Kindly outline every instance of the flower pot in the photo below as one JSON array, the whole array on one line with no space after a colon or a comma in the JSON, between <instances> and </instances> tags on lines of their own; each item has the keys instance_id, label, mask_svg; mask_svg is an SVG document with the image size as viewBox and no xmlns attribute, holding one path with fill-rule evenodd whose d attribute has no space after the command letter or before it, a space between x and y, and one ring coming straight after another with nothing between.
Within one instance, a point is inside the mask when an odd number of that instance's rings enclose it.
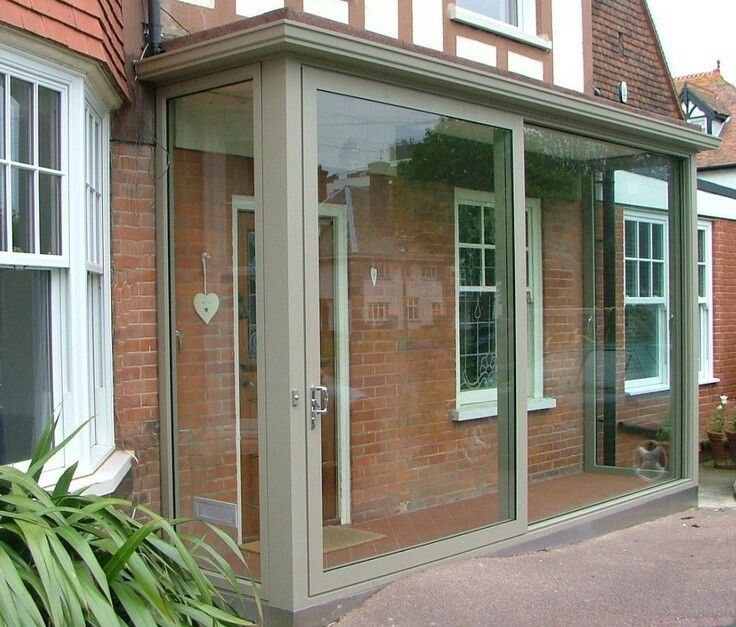
<instances>
[{"instance_id":1,"label":"flower pot","mask_svg":"<svg viewBox=\"0 0 736 627\"><path fill-rule=\"evenodd\" d=\"M729 456L726 447L726 440L722 431L716 432L707 431L707 435L710 443L715 468L724 468L728 466L728 462Z\"/></svg>"},{"instance_id":2,"label":"flower pot","mask_svg":"<svg viewBox=\"0 0 736 627\"><path fill-rule=\"evenodd\" d=\"M736 464L736 431L726 431L725 433L728 446L728 451L733 462Z\"/></svg>"}]
</instances>

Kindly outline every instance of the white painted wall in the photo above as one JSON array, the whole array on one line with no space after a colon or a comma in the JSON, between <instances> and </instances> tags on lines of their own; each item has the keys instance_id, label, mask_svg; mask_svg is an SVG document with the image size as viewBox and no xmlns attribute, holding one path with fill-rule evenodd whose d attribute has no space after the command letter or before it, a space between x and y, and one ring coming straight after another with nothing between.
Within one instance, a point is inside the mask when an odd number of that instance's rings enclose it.
<instances>
[{"instance_id":1,"label":"white painted wall","mask_svg":"<svg viewBox=\"0 0 736 627\"><path fill-rule=\"evenodd\" d=\"M631 172L618 170L614 173L615 195L615 202L618 204L655 209L667 210L669 202L667 181L654 178Z\"/></svg>"},{"instance_id":2,"label":"white painted wall","mask_svg":"<svg viewBox=\"0 0 736 627\"><path fill-rule=\"evenodd\" d=\"M456 56L495 67L497 63L497 52L496 47L479 41L459 36L456 36Z\"/></svg>"},{"instance_id":3,"label":"white painted wall","mask_svg":"<svg viewBox=\"0 0 736 627\"><path fill-rule=\"evenodd\" d=\"M543 71L544 67L542 62L513 52L508 52L508 70L520 74L539 80L543 80Z\"/></svg>"},{"instance_id":4,"label":"white painted wall","mask_svg":"<svg viewBox=\"0 0 736 627\"><path fill-rule=\"evenodd\" d=\"M552 38L554 46L553 59L553 72L554 84L566 88L583 92L585 87L583 36L582 0L552 0Z\"/></svg>"},{"instance_id":5,"label":"white painted wall","mask_svg":"<svg viewBox=\"0 0 736 627\"><path fill-rule=\"evenodd\" d=\"M413 0L412 7L413 44L442 51L444 47L443 42L443 25L444 17L442 0Z\"/></svg>"},{"instance_id":6,"label":"white painted wall","mask_svg":"<svg viewBox=\"0 0 736 627\"><path fill-rule=\"evenodd\" d=\"M698 178L731 188L736 190L736 167L735 169L712 171L698 172Z\"/></svg>"},{"instance_id":7,"label":"white painted wall","mask_svg":"<svg viewBox=\"0 0 736 627\"><path fill-rule=\"evenodd\" d=\"M235 10L236 14L246 17L251 17L284 7L284 0L235 0Z\"/></svg>"},{"instance_id":8,"label":"white painted wall","mask_svg":"<svg viewBox=\"0 0 736 627\"><path fill-rule=\"evenodd\" d=\"M303 7L305 12L314 14L329 19L347 24L349 21L349 6L347 0L304 0Z\"/></svg>"},{"instance_id":9,"label":"white painted wall","mask_svg":"<svg viewBox=\"0 0 736 627\"><path fill-rule=\"evenodd\" d=\"M697 195L697 211L699 216L706 217L736 220L736 199L733 199L698 190Z\"/></svg>"},{"instance_id":10,"label":"white painted wall","mask_svg":"<svg viewBox=\"0 0 736 627\"><path fill-rule=\"evenodd\" d=\"M374 32L391 37L398 38L398 0L365 0L365 18L364 16L365 29Z\"/></svg>"}]
</instances>

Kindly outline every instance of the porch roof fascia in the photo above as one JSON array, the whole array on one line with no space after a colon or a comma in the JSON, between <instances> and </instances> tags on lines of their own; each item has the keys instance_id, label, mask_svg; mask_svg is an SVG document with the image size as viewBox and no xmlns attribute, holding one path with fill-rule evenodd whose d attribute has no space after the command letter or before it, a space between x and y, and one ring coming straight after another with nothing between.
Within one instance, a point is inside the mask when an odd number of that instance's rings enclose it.
<instances>
[{"instance_id":1,"label":"porch roof fascia","mask_svg":"<svg viewBox=\"0 0 736 627\"><path fill-rule=\"evenodd\" d=\"M702 132L692 125L652 114L646 115L596 100L591 97L548 85L539 81L518 79L477 64L458 63L443 57L432 56L291 19L281 19L247 28L227 30L220 35L215 28L211 36L147 58L135 64L137 79L164 85L253 63L276 55L292 55L305 62L337 71L341 71L464 99L522 115L527 122L554 126L560 129L592 134L597 137L685 156L704 150L718 148L721 140Z\"/></svg>"}]
</instances>

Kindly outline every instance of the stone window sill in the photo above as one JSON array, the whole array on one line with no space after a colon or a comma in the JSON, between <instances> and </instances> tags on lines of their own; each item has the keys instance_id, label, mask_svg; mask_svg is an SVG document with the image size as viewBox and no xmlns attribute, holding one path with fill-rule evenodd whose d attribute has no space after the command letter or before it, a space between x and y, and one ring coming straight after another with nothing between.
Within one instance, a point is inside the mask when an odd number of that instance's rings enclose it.
<instances>
[{"instance_id":1,"label":"stone window sill","mask_svg":"<svg viewBox=\"0 0 736 627\"><path fill-rule=\"evenodd\" d=\"M462 405L452 411L451 416L453 421L460 422L479 419L495 417L498 415L498 406L497 401L491 401L489 402L477 403ZM531 398L527 400L527 408L529 412L555 408L557 403L555 398L546 397L540 398Z\"/></svg>"},{"instance_id":2,"label":"stone window sill","mask_svg":"<svg viewBox=\"0 0 736 627\"><path fill-rule=\"evenodd\" d=\"M133 452L128 451L114 450L95 471L87 475L73 478L68 490L75 491L84 488L84 495L107 495L112 493L120 484L130 469L134 458ZM42 487L47 490L53 490L55 482L46 484L42 481Z\"/></svg>"}]
</instances>

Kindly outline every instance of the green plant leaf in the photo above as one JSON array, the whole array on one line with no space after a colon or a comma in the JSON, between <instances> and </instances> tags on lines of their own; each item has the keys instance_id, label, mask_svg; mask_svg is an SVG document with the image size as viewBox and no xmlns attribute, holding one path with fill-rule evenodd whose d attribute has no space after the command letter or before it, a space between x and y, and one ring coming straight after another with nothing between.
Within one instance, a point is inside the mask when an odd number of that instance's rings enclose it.
<instances>
[{"instance_id":1,"label":"green plant leaf","mask_svg":"<svg viewBox=\"0 0 736 627\"><path fill-rule=\"evenodd\" d=\"M39 443L35 449L27 472L34 480L38 481L43 471L45 465L55 454L61 450L90 422L91 418L85 421L81 424L70 434L57 445L53 447L53 438L57 424L60 418L60 414L53 422L49 422L42 433Z\"/></svg>"},{"instance_id":2,"label":"green plant leaf","mask_svg":"<svg viewBox=\"0 0 736 627\"><path fill-rule=\"evenodd\" d=\"M45 594L46 606L52 623L59 626L64 625L65 620L59 588L55 580L53 567L50 556L48 543L45 536L39 527L19 519L17 523L31 554Z\"/></svg>"},{"instance_id":3,"label":"green plant leaf","mask_svg":"<svg viewBox=\"0 0 736 627\"><path fill-rule=\"evenodd\" d=\"M6 589L10 599L3 599L2 608L2 614L11 625L13 621L9 619L11 614L6 614L5 606L8 600L23 614L23 624L38 627L44 627L44 621L33 599L16 568L18 568L9 555L7 545L2 544L0 548L0 578L4 583L4 590L0 592L0 597L4 597ZM24 568L28 568L28 564L22 563Z\"/></svg>"},{"instance_id":4,"label":"green plant leaf","mask_svg":"<svg viewBox=\"0 0 736 627\"><path fill-rule=\"evenodd\" d=\"M52 493L52 499L58 498L67 493L72 480L76 471L78 464L75 462L64 471L57 482Z\"/></svg>"},{"instance_id":5,"label":"green plant leaf","mask_svg":"<svg viewBox=\"0 0 736 627\"><path fill-rule=\"evenodd\" d=\"M230 625L238 625L251 626L255 624L251 621L237 616L231 613L224 611L216 606L209 604L199 603L195 602L189 607L193 607L208 616L219 622Z\"/></svg>"},{"instance_id":6,"label":"green plant leaf","mask_svg":"<svg viewBox=\"0 0 736 627\"><path fill-rule=\"evenodd\" d=\"M75 562L75 571L82 590L82 597L90 615L96 620L96 624L101 626L114 625L119 622L114 609L110 598L103 595L90 574L83 562Z\"/></svg>"},{"instance_id":7,"label":"green plant leaf","mask_svg":"<svg viewBox=\"0 0 736 627\"><path fill-rule=\"evenodd\" d=\"M90 546L80 534L72 527L59 527L55 530L59 535L76 553L82 560L99 587L103 595L111 602L110 592L107 579L104 572Z\"/></svg>"},{"instance_id":8,"label":"green plant leaf","mask_svg":"<svg viewBox=\"0 0 736 627\"><path fill-rule=\"evenodd\" d=\"M111 587L113 592L119 601L128 617L135 627L156 627L156 622L151 615L149 605L135 592L134 588L120 581L111 582Z\"/></svg>"},{"instance_id":9,"label":"green plant leaf","mask_svg":"<svg viewBox=\"0 0 736 627\"><path fill-rule=\"evenodd\" d=\"M127 561L149 534L158 528L158 524L154 522L149 522L144 525L133 533L103 567L106 576L109 581L115 578Z\"/></svg>"}]
</instances>

